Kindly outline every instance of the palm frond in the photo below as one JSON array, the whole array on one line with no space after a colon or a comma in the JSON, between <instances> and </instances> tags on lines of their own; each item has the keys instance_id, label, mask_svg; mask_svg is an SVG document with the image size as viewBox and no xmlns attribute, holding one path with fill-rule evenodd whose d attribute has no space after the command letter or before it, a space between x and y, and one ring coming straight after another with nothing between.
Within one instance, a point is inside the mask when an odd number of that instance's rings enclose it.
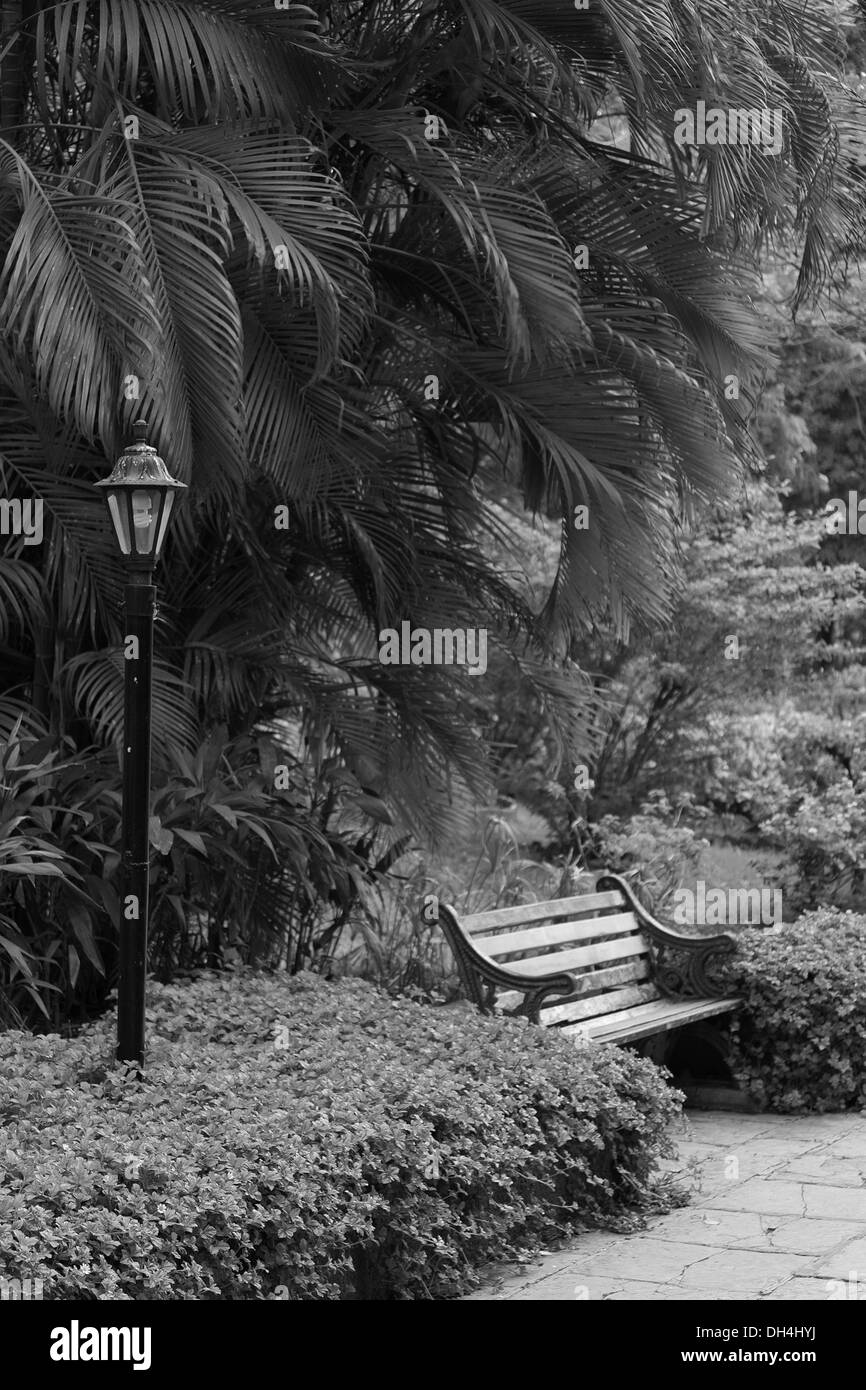
<instances>
[{"instance_id":1,"label":"palm frond","mask_svg":"<svg viewBox=\"0 0 866 1390\"><path fill-rule=\"evenodd\" d=\"M125 664L121 651L115 649L82 653L71 658L59 674L69 706L90 723L102 743L115 745L119 753L122 745L123 727ZM154 760L157 765L164 764L172 749L191 750L199 743L199 729L190 707L188 687L174 669L155 658L153 665L152 718Z\"/></svg>"},{"instance_id":2,"label":"palm frond","mask_svg":"<svg viewBox=\"0 0 866 1390\"><path fill-rule=\"evenodd\" d=\"M231 249L228 204L221 184L193 159L161 143L156 131L136 141L114 138L99 149L99 185L124 205L139 257L133 277L136 284L151 287L159 321L153 348L156 367L144 378L135 409L156 417L155 442L170 460L175 476L207 490L229 488L244 472L241 363L242 343L239 308L224 267Z\"/></svg>"},{"instance_id":3,"label":"palm frond","mask_svg":"<svg viewBox=\"0 0 866 1390\"><path fill-rule=\"evenodd\" d=\"M54 50L58 101L74 92L83 68L93 85L102 85L124 97L135 92L144 71L153 81L159 117L168 121L179 108L187 121L230 122L240 109L254 119L302 120L309 110L337 97L347 81L346 62L328 49L314 11L300 3L281 8L265 0L200 0L196 3L153 0L141 5L133 0L102 0L98 8L85 0L65 0L36 16L35 41L38 53Z\"/></svg>"},{"instance_id":4,"label":"palm frond","mask_svg":"<svg viewBox=\"0 0 866 1390\"><path fill-rule=\"evenodd\" d=\"M116 440L120 367L144 375L150 360L151 335L157 326L157 311L146 285L132 272L137 250L120 201L104 193L78 197L65 187L41 180L7 141L0 139L0 182L15 200L18 218L0 269L0 330L19 359L32 363L35 384L59 419L72 422L86 439Z\"/></svg>"}]
</instances>

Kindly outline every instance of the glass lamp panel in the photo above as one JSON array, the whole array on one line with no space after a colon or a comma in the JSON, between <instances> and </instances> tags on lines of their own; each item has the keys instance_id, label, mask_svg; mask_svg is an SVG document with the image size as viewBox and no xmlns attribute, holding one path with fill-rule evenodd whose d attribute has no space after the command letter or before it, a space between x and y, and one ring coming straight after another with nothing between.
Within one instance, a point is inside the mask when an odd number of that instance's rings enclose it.
<instances>
[{"instance_id":1,"label":"glass lamp panel","mask_svg":"<svg viewBox=\"0 0 866 1390\"><path fill-rule=\"evenodd\" d=\"M163 496L162 501L162 510L159 519L158 531L155 546L155 556L160 556L174 502L176 496L172 490L167 490Z\"/></svg>"},{"instance_id":2,"label":"glass lamp panel","mask_svg":"<svg viewBox=\"0 0 866 1390\"><path fill-rule=\"evenodd\" d=\"M125 496L122 490L119 495L113 492L108 493L108 505L111 518L122 554L131 555L131 543L129 519Z\"/></svg>"}]
</instances>

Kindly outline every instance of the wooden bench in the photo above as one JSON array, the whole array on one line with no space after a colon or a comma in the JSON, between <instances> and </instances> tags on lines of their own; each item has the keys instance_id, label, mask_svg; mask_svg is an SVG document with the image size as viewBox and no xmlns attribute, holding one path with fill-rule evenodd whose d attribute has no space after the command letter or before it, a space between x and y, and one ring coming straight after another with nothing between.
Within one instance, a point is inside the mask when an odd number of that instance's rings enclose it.
<instances>
[{"instance_id":1,"label":"wooden bench","mask_svg":"<svg viewBox=\"0 0 866 1390\"><path fill-rule=\"evenodd\" d=\"M708 975L708 958L737 949L734 939L727 934L699 937L662 925L642 907L623 878L610 873L599 878L595 893L458 917L451 905L439 904L439 921L454 953L468 997L488 1014L496 1009L554 1028L578 1042L591 1040L621 1044L649 1038L737 1009L739 1003Z\"/></svg>"}]
</instances>

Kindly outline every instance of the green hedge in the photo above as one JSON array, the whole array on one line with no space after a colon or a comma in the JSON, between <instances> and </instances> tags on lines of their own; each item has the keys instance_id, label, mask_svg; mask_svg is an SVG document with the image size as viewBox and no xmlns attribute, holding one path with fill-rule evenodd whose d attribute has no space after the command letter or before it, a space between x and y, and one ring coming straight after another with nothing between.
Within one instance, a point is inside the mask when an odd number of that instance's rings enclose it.
<instances>
[{"instance_id":1,"label":"green hedge","mask_svg":"<svg viewBox=\"0 0 866 1390\"><path fill-rule=\"evenodd\" d=\"M805 1110L840 1111L866 1104L866 916L827 907L808 913L778 931L746 930L738 935L739 950L729 969L732 986L744 999L743 1009L732 1017L733 1072L761 1107L792 1113Z\"/></svg>"},{"instance_id":2,"label":"green hedge","mask_svg":"<svg viewBox=\"0 0 866 1390\"><path fill-rule=\"evenodd\" d=\"M390 998L358 980L329 984L310 974L289 978L250 972L149 989L149 1071L143 1084L126 1079L110 1063L114 1020L102 1019L77 1038L0 1034L0 1243L0 1275L42 1280L45 1299L448 1298L477 1285L476 1267L595 1223L635 1229L647 1209L671 1204L653 1176L656 1158L669 1152L667 1130L682 1100L651 1064L611 1047L580 1050L532 1025Z\"/></svg>"}]
</instances>

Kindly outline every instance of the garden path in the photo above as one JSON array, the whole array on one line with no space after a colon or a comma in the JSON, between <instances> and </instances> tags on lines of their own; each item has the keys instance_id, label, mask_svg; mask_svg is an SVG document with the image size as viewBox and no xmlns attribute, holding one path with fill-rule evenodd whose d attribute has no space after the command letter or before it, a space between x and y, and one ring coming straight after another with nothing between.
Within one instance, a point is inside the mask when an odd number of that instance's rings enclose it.
<instances>
[{"instance_id":1,"label":"garden path","mask_svg":"<svg viewBox=\"0 0 866 1390\"><path fill-rule=\"evenodd\" d=\"M866 1299L866 1113L788 1116L709 1111L687 1111L677 1138L679 1155L664 1166L691 1179L694 1189L691 1205L651 1220L648 1230L628 1235L599 1231L577 1236L569 1248L535 1257L524 1265L499 1267L470 1300L779 1300Z\"/></svg>"}]
</instances>

